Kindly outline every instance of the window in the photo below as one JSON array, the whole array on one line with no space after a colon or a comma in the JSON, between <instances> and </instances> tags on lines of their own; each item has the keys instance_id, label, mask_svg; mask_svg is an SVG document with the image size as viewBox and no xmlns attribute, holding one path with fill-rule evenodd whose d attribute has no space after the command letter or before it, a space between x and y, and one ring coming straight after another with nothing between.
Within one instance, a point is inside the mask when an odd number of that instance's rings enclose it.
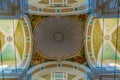
<instances>
[{"instance_id":1,"label":"window","mask_svg":"<svg viewBox=\"0 0 120 80\"><path fill-rule=\"evenodd\" d=\"M67 80L67 74L64 72L53 72L51 75L51 80Z\"/></svg>"}]
</instances>

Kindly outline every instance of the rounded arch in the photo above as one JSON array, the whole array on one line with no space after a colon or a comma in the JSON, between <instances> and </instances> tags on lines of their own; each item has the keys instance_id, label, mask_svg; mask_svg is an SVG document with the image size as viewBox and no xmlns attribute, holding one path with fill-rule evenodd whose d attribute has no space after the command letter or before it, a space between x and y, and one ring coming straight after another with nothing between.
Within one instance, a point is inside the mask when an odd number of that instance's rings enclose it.
<instances>
[{"instance_id":1,"label":"rounded arch","mask_svg":"<svg viewBox=\"0 0 120 80\"><path fill-rule=\"evenodd\" d=\"M63 79L68 80L77 80L81 79L85 80L89 80L88 75L91 71L90 70L90 69L85 66L74 62L64 61L59 62L53 61L52 62L48 62L37 65L32 68L27 72L29 75L30 80L38 79L39 80L53 80L58 79L65 80Z\"/></svg>"},{"instance_id":2,"label":"rounded arch","mask_svg":"<svg viewBox=\"0 0 120 80\"><path fill-rule=\"evenodd\" d=\"M22 19L18 20L19 19L8 19L10 20L3 19L5 20L1 19L0 20L0 34L1 42L0 42L1 44L0 49L1 53L0 58L0 71L4 71L5 76L6 74L13 75L10 73L14 72L13 73L21 72L20 73L28 68L29 65L31 60L32 52L32 36L31 36L32 34L31 25L29 21L29 19L25 14ZM7 77L6 75L5 77Z\"/></svg>"},{"instance_id":3,"label":"rounded arch","mask_svg":"<svg viewBox=\"0 0 120 80\"><path fill-rule=\"evenodd\" d=\"M29 0L28 2L28 6L29 14L44 15L53 15L51 16L58 15L70 15L83 14L88 12L89 0L66 0L64 1L68 1L68 3L67 4L63 6L60 4L58 3L62 3L61 2L65 0L55 1L53 0L49 1L51 0L39 0L33 1L35 0ZM51 1L57 3L54 5L53 4L52 6Z\"/></svg>"},{"instance_id":4,"label":"rounded arch","mask_svg":"<svg viewBox=\"0 0 120 80\"><path fill-rule=\"evenodd\" d=\"M120 25L117 23L119 19L119 23L120 21L120 19L114 18L94 18L93 15L90 15L87 21L86 27L85 38L85 43L84 41L85 47L86 55L90 66L93 67L105 67L103 68L108 67L106 68L110 67L111 68L116 66L117 69L120 69L119 65L120 61L120 50L119 46L120 48L119 42L120 44L119 37L119 32L118 33L118 40L117 42L118 46L116 50L116 44L117 30L118 27L118 31L120 29ZM116 63L115 64L115 59L116 59ZM116 57L115 56L117 55L117 60ZM118 24L118 26L116 25Z\"/></svg>"}]
</instances>

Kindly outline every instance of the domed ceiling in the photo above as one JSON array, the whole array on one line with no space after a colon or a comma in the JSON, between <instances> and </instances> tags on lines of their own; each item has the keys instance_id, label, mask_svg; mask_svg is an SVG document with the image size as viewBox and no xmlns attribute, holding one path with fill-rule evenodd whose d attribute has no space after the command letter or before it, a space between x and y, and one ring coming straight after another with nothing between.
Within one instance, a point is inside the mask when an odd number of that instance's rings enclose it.
<instances>
[{"instance_id":1,"label":"domed ceiling","mask_svg":"<svg viewBox=\"0 0 120 80\"><path fill-rule=\"evenodd\" d=\"M83 32L83 28L84 28L87 16L88 15L71 16L72 17L64 16L55 16L49 17L34 15L30 15L29 17L31 21L33 32L33 43L34 45L32 58L30 67L31 66L34 66L38 64L40 64L47 61L60 60L67 60L76 62L87 65L87 63L85 57L83 46L83 38L84 40ZM63 33L66 34L63 38ZM67 39L64 38L66 37ZM62 36L61 34L62 32Z\"/></svg>"},{"instance_id":2,"label":"domed ceiling","mask_svg":"<svg viewBox=\"0 0 120 80\"><path fill-rule=\"evenodd\" d=\"M45 56L47 56L49 58L55 59L59 59L68 58L75 55L75 54L79 53L80 49L81 50L83 43L83 32L81 24L80 24L72 18L68 17L50 17L46 19L45 19L39 23L38 24L35 29L34 32L34 42L35 47L39 52Z\"/></svg>"}]
</instances>

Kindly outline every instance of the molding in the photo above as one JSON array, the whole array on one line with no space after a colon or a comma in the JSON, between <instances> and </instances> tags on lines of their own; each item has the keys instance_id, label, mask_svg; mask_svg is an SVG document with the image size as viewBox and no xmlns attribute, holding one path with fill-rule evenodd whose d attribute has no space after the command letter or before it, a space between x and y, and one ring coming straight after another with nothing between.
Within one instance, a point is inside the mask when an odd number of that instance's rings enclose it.
<instances>
[{"instance_id":1,"label":"molding","mask_svg":"<svg viewBox=\"0 0 120 80\"><path fill-rule=\"evenodd\" d=\"M62 15L72 15L83 14L88 13L88 6L89 8L88 4L88 0L84 1L86 2L81 3L79 2L75 4L67 4L67 0L66 1L66 6L61 7L57 7L49 6L49 4L47 5L41 3L41 4L38 2L42 0L32 1L34 0L29 0L28 3L28 13L31 14L40 15L47 16L45 15L49 16ZM53 3L48 2L51 4Z\"/></svg>"},{"instance_id":2,"label":"molding","mask_svg":"<svg viewBox=\"0 0 120 80\"><path fill-rule=\"evenodd\" d=\"M60 62L55 61L49 62L48 62L37 65L33 67L29 70L27 71L27 75L25 76L29 79L27 80L31 80L31 78L37 74L41 73L39 74L42 75L45 71L45 74L47 70L49 72L50 71L54 72L55 71L64 71L62 70L67 71L68 70L70 72L77 73L78 75L78 71L79 72L81 76L82 76L88 80L90 80L91 72L91 70L87 67L81 64L73 62L67 61L62 61ZM76 71L77 70L77 72L73 72Z\"/></svg>"}]
</instances>

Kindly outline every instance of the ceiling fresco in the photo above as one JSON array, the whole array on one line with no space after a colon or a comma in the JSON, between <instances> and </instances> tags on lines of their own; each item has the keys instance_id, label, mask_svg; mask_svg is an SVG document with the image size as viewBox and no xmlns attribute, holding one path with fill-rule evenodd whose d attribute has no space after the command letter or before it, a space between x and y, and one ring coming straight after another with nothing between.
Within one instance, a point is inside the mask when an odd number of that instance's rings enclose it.
<instances>
[{"instance_id":1,"label":"ceiling fresco","mask_svg":"<svg viewBox=\"0 0 120 80\"><path fill-rule=\"evenodd\" d=\"M21 20L0 20L0 33L1 43L0 52L1 50L2 54L0 54L0 65L3 65L7 67L4 69L12 69L16 67L19 68L24 68L25 66L26 61L27 63L27 58L29 57L31 46L31 42L30 29L28 23L27 21L26 23L26 18L25 18Z\"/></svg>"},{"instance_id":2,"label":"ceiling fresco","mask_svg":"<svg viewBox=\"0 0 120 80\"><path fill-rule=\"evenodd\" d=\"M34 52L32 58L32 59L30 67L41 63L50 61L54 61L54 58L51 58L53 59L43 56L44 53L41 54L38 50L37 51L35 45L34 47ZM82 48L79 53L72 57L65 60L77 62L83 64L87 65L86 58L85 60L84 48ZM40 24L38 23L43 21L46 20L48 18L49 20L49 17L41 16L33 15L29 15L29 16L32 26L33 32L35 30L37 26L36 25ZM85 22L86 22L87 15L81 15L77 16L70 16L74 19L77 19L75 20L80 22L79 23L83 26L85 26ZM63 58L62 60L64 60Z\"/></svg>"},{"instance_id":3,"label":"ceiling fresco","mask_svg":"<svg viewBox=\"0 0 120 80\"><path fill-rule=\"evenodd\" d=\"M119 33L120 26L120 22L118 22L120 19L113 18L109 18L108 20L108 18L102 19L103 18L99 19L95 19L92 17L88 18L90 19L87 26L86 33L86 40L85 45L86 43L86 50L90 60L91 60L94 66L100 65L99 66L102 64L104 66L112 66L109 64L114 63L115 63L115 58L117 62L118 65L120 62L120 31ZM98 64L96 62L97 60ZM117 32L118 29L118 34ZM116 47L117 44L117 48ZM117 43L116 42L117 40Z\"/></svg>"},{"instance_id":4,"label":"ceiling fresco","mask_svg":"<svg viewBox=\"0 0 120 80\"><path fill-rule=\"evenodd\" d=\"M61 0L0 0L0 80L58 80L107 80L120 79L119 71L120 73L120 31L119 4L119 0Z\"/></svg>"},{"instance_id":5,"label":"ceiling fresco","mask_svg":"<svg viewBox=\"0 0 120 80\"><path fill-rule=\"evenodd\" d=\"M0 50L2 48L5 43L5 36L1 31L0 33L1 41L1 45Z\"/></svg>"},{"instance_id":6,"label":"ceiling fresco","mask_svg":"<svg viewBox=\"0 0 120 80\"><path fill-rule=\"evenodd\" d=\"M102 66L108 67L112 67L116 65L118 69L120 69L119 65L120 61L120 43L119 45L120 40L119 39L120 35L119 29L120 31L120 27L118 26L118 38L117 36L117 25L118 25L120 25L120 24L117 24L118 20L119 19L111 18L101 19L103 18L97 19L91 16L88 20L86 27L85 26L88 16L87 14L84 15L80 14L82 15L74 16L68 16L77 21L78 21L79 24L83 26L83 30L86 31L85 34L85 36L83 37L85 40L85 47L81 47L83 48L75 55L69 58L63 59L62 59L59 61L63 60L75 62L82 64L88 67L89 67L88 63L91 65L95 67L100 67L102 62ZM3 64L3 68L7 69L16 67L17 66L19 68L23 68L30 58L31 48L33 49L33 53L31 63L29 67L30 68L36 65L52 61L56 61L56 60L49 58L40 53L37 49L36 51L35 45L32 47L32 42L31 43L32 37L31 39L32 34L31 33L35 31L37 27L37 25L49 18L51 17L44 16L32 15L27 15L29 16L29 20L28 18L25 18L21 20L0 20L0 28L1 46L0 48L2 52L2 58ZM50 72L49 74L41 75L41 79L47 79L51 77L52 73ZM76 76L66 71L68 73L65 75L69 76L67 78L71 79L71 80L75 78ZM117 52L117 62L115 65L116 49L116 43L117 45L118 43ZM30 18L31 26L30 28L29 21ZM116 42L116 41L117 37L118 39L117 43ZM0 62L1 66L2 64L1 62ZM85 80L84 77L83 80ZM85 55L86 52L86 57ZM65 71L60 71L63 72ZM31 29L32 27L32 31ZM88 58L88 62L87 61Z\"/></svg>"},{"instance_id":7,"label":"ceiling fresco","mask_svg":"<svg viewBox=\"0 0 120 80\"><path fill-rule=\"evenodd\" d=\"M42 54L48 58L55 59L64 59L75 56L75 54L80 53L78 52L82 49L83 43L83 26L76 21L74 21L74 19L70 17L48 17L48 18L41 20L43 21L39 23L35 26L37 26L34 31L34 44L36 49Z\"/></svg>"}]
</instances>

